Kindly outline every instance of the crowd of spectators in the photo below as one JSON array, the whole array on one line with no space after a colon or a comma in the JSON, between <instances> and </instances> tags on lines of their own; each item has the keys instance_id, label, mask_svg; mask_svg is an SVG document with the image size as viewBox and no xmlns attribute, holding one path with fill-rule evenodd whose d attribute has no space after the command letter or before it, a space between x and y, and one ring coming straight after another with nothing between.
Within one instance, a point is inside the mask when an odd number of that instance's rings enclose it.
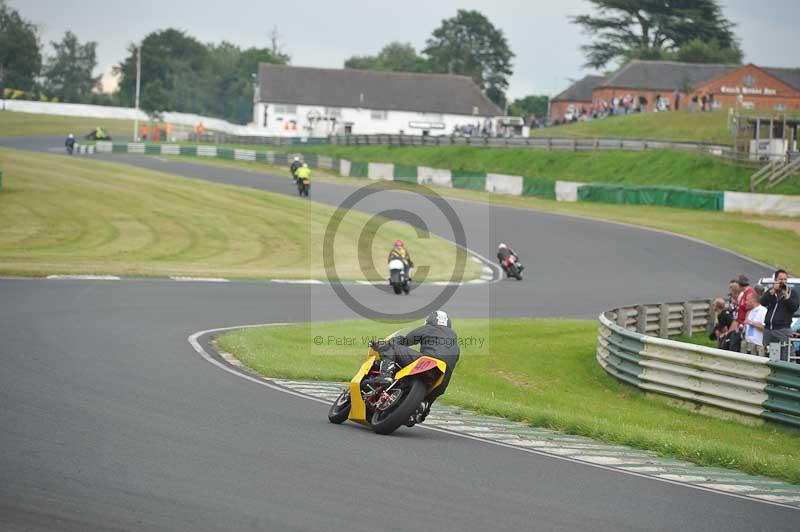
<instances>
[{"instance_id":1,"label":"crowd of spectators","mask_svg":"<svg viewBox=\"0 0 800 532\"><path fill-rule=\"evenodd\" d=\"M783 344L787 343L793 338L800 338L800 319L793 324L793 316L800 306L798 290L787 283L788 275L784 270L777 270L774 274L771 286L756 285L751 287L747 276L741 275L731 280L728 287L728 298L717 298L713 304L716 317L716 324L710 335L711 340L716 340L717 348L759 356L768 356L768 348L772 343ZM795 342L793 349L800 355L800 343Z\"/></svg>"},{"instance_id":2,"label":"crowd of spectators","mask_svg":"<svg viewBox=\"0 0 800 532\"><path fill-rule=\"evenodd\" d=\"M610 100L598 99L590 105L578 108L571 106L564 116L546 120L533 117L531 121L531 128L556 126L571 123L601 119L607 117L649 112L659 112L680 111L682 94L677 88L672 95L666 94L656 94L653 102L648 101L647 97L641 94L635 95L629 93L621 97L615 97ZM719 101L715 100L713 91L697 94L693 94L688 105L688 112L710 112L719 107Z\"/></svg>"}]
</instances>

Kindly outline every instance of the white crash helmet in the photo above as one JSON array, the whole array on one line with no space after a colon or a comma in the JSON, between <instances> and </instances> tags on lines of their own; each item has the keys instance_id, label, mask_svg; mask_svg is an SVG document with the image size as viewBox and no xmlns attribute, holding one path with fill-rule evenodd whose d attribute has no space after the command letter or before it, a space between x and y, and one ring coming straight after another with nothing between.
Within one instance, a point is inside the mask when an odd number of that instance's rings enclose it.
<instances>
[{"instance_id":1,"label":"white crash helmet","mask_svg":"<svg viewBox=\"0 0 800 532\"><path fill-rule=\"evenodd\" d=\"M426 317L424 323L430 326L442 326L450 328L452 327L451 321L447 313L443 311L439 310L431 313Z\"/></svg>"},{"instance_id":2,"label":"white crash helmet","mask_svg":"<svg viewBox=\"0 0 800 532\"><path fill-rule=\"evenodd\" d=\"M506 249L508 246L504 243L500 243L498 246L499 249Z\"/></svg>"},{"instance_id":3,"label":"white crash helmet","mask_svg":"<svg viewBox=\"0 0 800 532\"><path fill-rule=\"evenodd\" d=\"M295 156L293 160L296 162L299 162L300 160L299 156Z\"/></svg>"},{"instance_id":4,"label":"white crash helmet","mask_svg":"<svg viewBox=\"0 0 800 532\"><path fill-rule=\"evenodd\" d=\"M308 164L307 163L303 163L302 166L304 168L308 168Z\"/></svg>"}]
</instances>

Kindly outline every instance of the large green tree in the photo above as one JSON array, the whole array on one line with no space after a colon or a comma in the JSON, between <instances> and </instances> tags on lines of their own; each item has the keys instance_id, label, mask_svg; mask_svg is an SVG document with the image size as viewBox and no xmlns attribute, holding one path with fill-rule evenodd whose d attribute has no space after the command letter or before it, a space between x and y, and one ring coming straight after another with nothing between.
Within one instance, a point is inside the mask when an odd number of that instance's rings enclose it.
<instances>
[{"instance_id":1,"label":"large green tree","mask_svg":"<svg viewBox=\"0 0 800 532\"><path fill-rule=\"evenodd\" d=\"M692 41L697 40L708 43L713 41L721 50L732 50L734 55L739 48L733 29L735 25L724 16L717 0L588 0L595 8L595 13L571 17L572 22L582 27L584 32L592 37L592 43L582 47L587 59L586 67L601 68L613 60L634 58L657 59L664 57L664 53L674 53Z\"/></svg>"},{"instance_id":2,"label":"large green tree","mask_svg":"<svg viewBox=\"0 0 800 532\"><path fill-rule=\"evenodd\" d=\"M96 56L97 42L88 42L82 45L74 33L68 30L60 42L50 42L55 54L48 59L43 72L45 90L49 96L58 98L62 101L71 102L81 102L89 99L92 89L98 84L100 77L92 75L97 65Z\"/></svg>"},{"instance_id":3,"label":"large green tree","mask_svg":"<svg viewBox=\"0 0 800 532\"><path fill-rule=\"evenodd\" d=\"M538 118L544 118L547 114L549 98L547 95L529 95L522 98L514 100L508 107L508 114L512 116L519 116L527 119L531 114L535 114Z\"/></svg>"},{"instance_id":4,"label":"large green tree","mask_svg":"<svg viewBox=\"0 0 800 532\"><path fill-rule=\"evenodd\" d=\"M276 49L252 47L244 50L229 42L204 44L183 32L173 29L168 29L148 34L142 43L141 107L148 112L169 111L187 112L215 116L240 123L245 123L251 120L254 84L259 63L287 63L289 56ZM120 88L120 99L131 105L134 100L136 77L136 47L130 46L128 56L115 70L121 75Z\"/></svg>"},{"instance_id":5,"label":"large green tree","mask_svg":"<svg viewBox=\"0 0 800 532\"><path fill-rule=\"evenodd\" d=\"M498 29L480 12L468 10L458 10L456 16L442 21L441 26L435 30L422 53L428 56L432 71L465 75L471 77L486 93L489 98L501 107L505 106L505 92L508 86L508 78L512 73L511 61L514 56L502 31Z\"/></svg>"},{"instance_id":6,"label":"large green tree","mask_svg":"<svg viewBox=\"0 0 800 532\"><path fill-rule=\"evenodd\" d=\"M417 54L412 45L407 43L393 42L383 47L384 48L375 56L354 56L346 60L344 64L345 68L407 72L426 72L430 71L430 67L425 58Z\"/></svg>"},{"instance_id":7,"label":"large green tree","mask_svg":"<svg viewBox=\"0 0 800 532\"><path fill-rule=\"evenodd\" d=\"M175 28L149 33L141 43L142 68L141 75L141 86L143 95L148 93L148 87L151 83L160 82L151 92L160 94L158 98L142 98L142 108L149 112L168 110L199 113L208 112L212 96L209 92L208 79L209 52L205 45ZM114 69L120 76L119 88L122 98L132 104L135 100L137 47L130 45L128 57ZM146 102L157 103L164 108L154 108Z\"/></svg>"},{"instance_id":8,"label":"large green tree","mask_svg":"<svg viewBox=\"0 0 800 532\"><path fill-rule=\"evenodd\" d=\"M3 88L10 88L26 91L30 91L36 88L36 79L40 72L42 64L39 39L35 25L21 17L17 11L8 6L4 0L0 0L0 97Z\"/></svg>"}]
</instances>

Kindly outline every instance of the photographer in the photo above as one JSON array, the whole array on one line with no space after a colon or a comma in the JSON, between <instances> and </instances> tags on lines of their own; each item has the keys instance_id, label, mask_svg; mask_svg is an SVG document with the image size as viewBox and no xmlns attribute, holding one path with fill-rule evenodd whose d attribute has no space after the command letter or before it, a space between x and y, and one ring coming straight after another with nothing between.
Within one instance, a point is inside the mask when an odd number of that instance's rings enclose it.
<instances>
[{"instance_id":1,"label":"photographer","mask_svg":"<svg viewBox=\"0 0 800 532\"><path fill-rule=\"evenodd\" d=\"M767 308L763 342L763 346L768 346L772 343L778 343L787 342L792 334L791 328L792 316L800 305L800 300L797 292L787 286L788 275L786 271L780 269L775 272L773 286L761 299L761 304Z\"/></svg>"}]
</instances>

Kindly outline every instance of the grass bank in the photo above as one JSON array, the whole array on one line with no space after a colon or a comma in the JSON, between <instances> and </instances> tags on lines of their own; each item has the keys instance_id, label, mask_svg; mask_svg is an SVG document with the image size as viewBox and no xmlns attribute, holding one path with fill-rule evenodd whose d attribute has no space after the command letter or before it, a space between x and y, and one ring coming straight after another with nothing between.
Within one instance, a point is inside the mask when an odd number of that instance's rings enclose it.
<instances>
[{"instance_id":1,"label":"grass bank","mask_svg":"<svg viewBox=\"0 0 800 532\"><path fill-rule=\"evenodd\" d=\"M653 451L705 465L738 469L753 474L765 475L796 483L800 482L800 439L797 432L774 425L751 426L697 414L619 383L607 375L595 361L597 323L590 320L549 320L507 319L501 320L456 320L455 325L460 337L482 338L486 342L481 346L465 347L444 402L487 414L500 416L569 433ZM241 330L225 334L218 341L219 347L236 355L243 363L264 375L283 378L348 381L367 353L361 338L385 336L400 326L364 321L348 321ZM319 335L325 338L354 338L356 346L314 345L312 338Z\"/></svg>"},{"instance_id":2,"label":"grass bank","mask_svg":"<svg viewBox=\"0 0 800 532\"><path fill-rule=\"evenodd\" d=\"M728 111L717 111L708 113L694 112L696 113L682 112L637 113L629 115L611 116L601 119L533 130L530 135L534 137L587 138L607 137L654 140L685 141L725 144L732 145L735 139L728 127Z\"/></svg>"},{"instance_id":3,"label":"grass bank","mask_svg":"<svg viewBox=\"0 0 800 532\"><path fill-rule=\"evenodd\" d=\"M709 155L677 150L656 150L645 152L615 151L579 152L549 152L541 150L519 148L505 149L462 146L418 147L367 146L361 147L328 145L299 147L284 150L323 154L358 161L385 162L459 170L517 175L547 179L596 183L653 186L670 186L719 191L749 191L749 179L754 170ZM768 192L779 194L800 194L800 179L795 177Z\"/></svg>"},{"instance_id":4,"label":"grass bank","mask_svg":"<svg viewBox=\"0 0 800 532\"><path fill-rule=\"evenodd\" d=\"M109 134L113 136L132 136L134 125L133 121L123 120L60 116L4 111L0 111L0 136L46 136L50 135L66 137L69 133L73 133L78 139L82 139L84 135L92 131L95 127L100 126Z\"/></svg>"},{"instance_id":5,"label":"grass bank","mask_svg":"<svg viewBox=\"0 0 800 532\"><path fill-rule=\"evenodd\" d=\"M612 116L597 120L569 124L562 126L532 130L531 137L587 138L608 137L653 140L684 141L733 145L735 138L729 127L728 111L700 112L691 113L685 110L679 112L639 113L628 115ZM768 116L772 113L752 111L744 115ZM798 116L797 111L788 111L787 116Z\"/></svg>"},{"instance_id":6,"label":"grass bank","mask_svg":"<svg viewBox=\"0 0 800 532\"><path fill-rule=\"evenodd\" d=\"M649 206L617 205L584 202L580 203L558 202L530 197L515 197L462 189L455 189L436 187L437 193L445 197L463 199L544 212L550 212L624 223L661 230L693 238L737 252L743 255L774 266L779 266L796 273L800 271L800 247L796 244L800 238L800 221L792 218L761 216ZM192 161L204 164L238 168L260 172L270 172L288 176L288 169L249 162L193 157ZM365 179L336 176L330 173L313 170L314 179L354 186L364 186Z\"/></svg>"},{"instance_id":7,"label":"grass bank","mask_svg":"<svg viewBox=\"0 0 800 532\"><path fill-rule=\"evenodd\" d=\"M211 276L237 278L326 278L321 250L325 229L334 211L332 207L293 197L178 177L120 164L0 149L0 167L4 171L0 208L0 273L14 275L84 274ZM344 217L335 241L337 271L342 279L366 279L359 265L359 253L379 265L385 264L386 244L399 237L409 241L415 251L415 261L430 266L429 280L449 279L456 256L455 247L437 238L419 238L409 226L392 222L379 227L366 225L371 216L353 211ZM370 248L358 250L358 240L363 228L375 237ZM465 279L480 277L480 266L467 260Z\"/></svg>"}]
</instances>

